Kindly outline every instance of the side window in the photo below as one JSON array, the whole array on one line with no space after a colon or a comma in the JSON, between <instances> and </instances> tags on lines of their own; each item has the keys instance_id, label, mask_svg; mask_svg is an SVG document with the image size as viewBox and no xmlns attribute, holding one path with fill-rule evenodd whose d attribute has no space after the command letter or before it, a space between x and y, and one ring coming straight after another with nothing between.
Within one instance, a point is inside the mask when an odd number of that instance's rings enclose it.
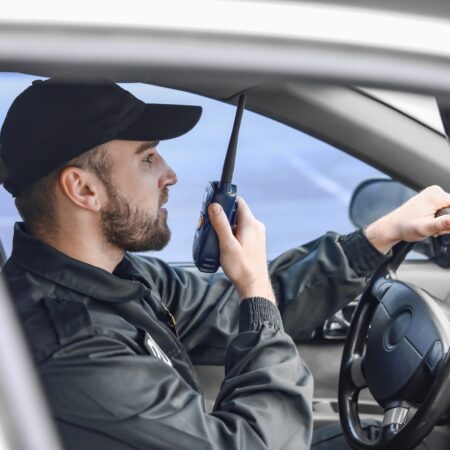
<instances>
[{"instance_id":1,"label":"side window","mask_svg":"<svg viewBox=\"0 0 450 450\"><path fill-rule=\"evenodd\" d=\"M0 124L2 125L7 112L11 104L18 95L29 86L36 77L27 75L10 73L0 73ZM14 224L20 217L15 207L14 202L10 194L0 185L0 239L7 257L11 254L13 230Z\"/></svg>"},{"instance_id":2,"label":"side window","mask_svg":"<svg viewBox=\"0 0 450 450\"><path fill-rule=\"evenodd\" d=\"M234 179L238 187L238 193L246 199L255 214L266 226L269 259L286 250L311 240L330 230L345 233L354 229L347 213L352 192L359 183L367 178L384 176L380 172L368 165L304 133L247 110L242 121ZM203 106L203 116L193 131L180 138L160 143L158 150L178 175L178 184L169 189L168 219L172 234L172 240L165 249L154 255L171 262L192 262L192 241L205 187L208 181L219 178L234 118L235 107L224 103L187 93L136 83L121 84L144 102L197 104ZM37 77L14 74L0 74L0 122L2 123L8 109L15 97ZM12 197L0 187L0 236L8 256L11 251L13 223L19 219Z\"/></svg>"},{"instance_id":3,"label":"side window","mask_svg":"<svg viewBox=\"0 0 450 450\"><path fill-rule=\"evenodd\" d=\"M234 178L238 188L238 194L244 197L258 219L266 224L268 258L273 258L289 248L306 243L330 230L346 233L355 229L349 218L348 208L353 191L360 182L369 178L386 176L376 169L321 141L290 127L247 110L242 119ZM192 242L205 187L208 182L219 178L233 123L235 107L224 103L191 94L138 84L123 84L125 88L146 102L167 102L197 104L203 106L203 115L198 125L188 134L180 138L159 143L159 151L177 173L178 183L170 189L168 208L172 240L164 250L155 255L171 262L181 262L192 261Z\"/></svg>"}]
</instances>

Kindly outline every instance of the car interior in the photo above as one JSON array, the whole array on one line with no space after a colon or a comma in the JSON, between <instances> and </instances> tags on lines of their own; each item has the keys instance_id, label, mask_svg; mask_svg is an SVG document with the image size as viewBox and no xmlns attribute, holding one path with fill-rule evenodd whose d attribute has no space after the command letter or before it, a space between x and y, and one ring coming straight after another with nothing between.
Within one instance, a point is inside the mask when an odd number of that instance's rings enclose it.
<instances>
[{"instance_id":1,"label":"car interior","mask_svg":"<svg viewBox=\"0 0 450 450\"><path fill-rule=\"evenodd\" d=\"M317 139L366 164L380 174L355 186L346 206L338 205L350 218L354 229L364 227L425 187L436 184L450 192L450 147L440 120L435 98L447 87L431 88L416 85L405 77L405 82L369 79L370 63L361 76L337 71L327 75L327 67L309 71L303 68L290 77L287 70L257 70L250 67L230 66L227 71L208 53L216 65L203 62L176 66L174 61L189 52L190 40L175 40L181 47L171 54L171 64L165 64L160 48L147 47L145 34L128 33L135 52L127 54L127 47L118 47L117 52L97 61L89 58L89 45L96 42L96 37L84 35L81 28L75 31L81 46L70 56L57 55L53 47L39 60L24 52L22 58L0 59L0 72L46 77L63 73L76 79L91 80L100 73L118 82L154 86L192 94L228 105L235 105L240 94L245 93L247 110ZM418 414L402 430L406 444L426 431L413 421L421 419L430 427L443 428L449 426L448 393L450 378L449 348L450 292L450 240L446 235L419 243L415 248L399 248L391 265L383 267L361 297L349 300L348 306L315 329L303 329L296 339L299 352L313 374L315 387L313 408L315 429L337 422L343 417L348 420L342 424L354 438L353 443L361 448L371 444L361 440L355 423L357 415L361 420L392 420L392 434L382 437L378 448L383 450L408 447L389 447L388 440L402 429L403 421L386 417L386 408L380 406L372 392L362 384L356 403L351 403L344 381L348 378L359 350L370 332L376 347L376 327L369 328L375 312L367 308L368 297L397 301L395 290L408 289L408 298L424 309L424 328L434 330L433 339L442 341L442 348L435 350L442 361L435 379L423 378L416 380L422 391L424 385L430 384L430 392L424 392ZM13 302L0 279L0 312L3 323L0 333L4 345L0 346L0 443L4 441L4 448L59 449L60 445L14 311ZM221 366L196 366L204 391L207 408L211 410L224 374ZM422 117L412 108L406 109L393 100L397 94L412 103L426 100L432 111L432 119ZM11 36L22 36L17 48L26 48L33 38L33 29L18 31L11 27ZM159 44L172 50L174 36L159 29ZM0 240L0 268L5 264L12 243ZM191 260L175 260L174 264L196 271ZM44 30L40 36L41 42L54 39L53 31ZM222 161L226 145L224 140L216 159ZM344 66L348 60L340 55L334 55ZM227 132L231 130L231 121L221 125ZM288 48L277 61L290 57ZM26 423L36 424L23 430L24 417ZM233 41L228 49L239 52ZM278 51L273 47L269 53L273 56ZM305 58L305 67L314 59ZM208 180L220 174L210 173ZM322 77L313 77L322 70ZM319 49L324 55L329 49ZM221 44L219 39L210 46ZM196 197L199 208L201 197ZM308 195L299 191L298 196Z\"/></svg>"},{"instance_id":2,"label":"car interior","mask_svg":"<svg viewBox=\"0 0 450 450\"><path fill-rule=\"evenodd\" d=\"M220 89L205 88L186 79L178 83L171 82L169 87L234 103L239 93L246 92L248 109L281 122L318 138L368 163L395 180L390 187L386 189L386 179L377 180L383 189L375 189L376 180L370 180L356 189L349 207L349 213L356 227L366 226L373 218L374 208L368 208L364 213L363 206L370 203L369 195L376 199L376 204L387 203L374 213L379 216L388 211L422 187L431 182L446 186L450 167L443 157L449 150L447 142L443 133L411 117L363 89L300 83L268 83L261 86L250 87L237 84L234 88ZM350 303L343 311L339 311L319 328L312 330L304 330L298 340L299 351L313 374L315 382L314 409L314 428L337 422L339 418L338 385L343 346L349 330L351 319L360 299L350 299ZM420 245L418 252L424 258L407 260L399 268L398 279L418 286L431 294L446 316L450 317L450 285L447 279L447 269L450 261L444 251L438 263L437 258L446 242L427 242ZM223 367L200 365L197 369L204 389L206 403L211 410L223 376ZM359 417L363 420L383 420L383 408L376 402L368 389L364 389L360 395L358 405ZM0 248L1 265L5 262L6 254L2 244ZM189 260L181 264L189 270L196 270ZM423 148L433 148L432 152L423 153ZM411 159L415 164L405 165L404 161ZM157 80L159 85L164 84L162 80Z\"/></svg>"}]
</instances>

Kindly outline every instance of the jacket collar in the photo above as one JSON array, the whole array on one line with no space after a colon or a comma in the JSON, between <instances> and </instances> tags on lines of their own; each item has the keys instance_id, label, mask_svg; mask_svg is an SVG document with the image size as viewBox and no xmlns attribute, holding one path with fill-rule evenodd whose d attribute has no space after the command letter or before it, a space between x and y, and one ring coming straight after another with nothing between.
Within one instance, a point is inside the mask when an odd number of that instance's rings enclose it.
<instances>
[{"instance_id":1,"label":"jacket collar","mask_svg":"<svg viewBox=\"0 0 450 450\"><path fill-rule=\"evenodd\" d=\"M131 256L126 254L112 274L98 267L80 261L70 257L42 241L35 238L28 233L25 226L22 222L16 222L14 230L13 247L11 258L14 262L26 270L50 281L90 297L100 300L116 302L124 302L143 297L150 287L142 277Z\"/></svg>"}]
</instances>

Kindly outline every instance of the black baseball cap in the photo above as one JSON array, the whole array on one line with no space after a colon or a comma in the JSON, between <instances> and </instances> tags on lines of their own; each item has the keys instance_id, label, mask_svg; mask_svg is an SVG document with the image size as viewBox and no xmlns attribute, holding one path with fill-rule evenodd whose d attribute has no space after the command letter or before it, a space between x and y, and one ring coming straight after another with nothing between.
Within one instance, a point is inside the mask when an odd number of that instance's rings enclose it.
<instances>
[{"instance_id":1,"label":"black baseball cap","mask_svg":"<svg viewBox=\"0 0 450 450\"><path fill-rule=\"evenodd\" d=\"M3 186L14 196L18 196L34 183L63 165L71 159L99 145L114 139L145 141L158 141L176 138L190 131L196 124L201 116L202 108L198 106L145 103L109 79L88 82L70 81L62 77L57 77L44 80L36 80L14 100L7 114L0 132L0 156L8 174Z\"/></svg>"}]
</instances>

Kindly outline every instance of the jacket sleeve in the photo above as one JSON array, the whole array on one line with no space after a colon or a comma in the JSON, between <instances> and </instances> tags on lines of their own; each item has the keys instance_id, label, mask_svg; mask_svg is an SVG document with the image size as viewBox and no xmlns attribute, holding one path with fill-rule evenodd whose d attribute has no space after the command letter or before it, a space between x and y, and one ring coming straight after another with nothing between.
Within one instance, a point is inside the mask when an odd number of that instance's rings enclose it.
<instances>
[{"instance_id":1,"label":"jacket sleeve","mask_svg":"<svg viewBox=\"0 0 450 450\"><path fill-rule=\"evenodd\" d=\"M294 339L304 331L319 325L329 317L359 295L374 271L387 258L369 243L361 229L348 235L341 235L331 232L307 244L287 251L269 263L269 268L273 285L282 315L285 329ZM169 266L161 261L155 259L141 271L150 270L149 279L155 280L155 289L159 294L161 299L175 317L180 338L195 363L200 364L223 364L224 354L230 338L236 334L238 326L238 302L229 300L237 295L231 282L221 273L210 275L202 274L195 270L190 271Z\"/></svg>"},{"instance_id":2,"label":"jacket sleeve","mask_svg":"<svg viewBox=\"0 0 450 450\"><path fill-rule=\"evenodd\" d=\"M64 441L66 449L93 448L93 441L100 448L156 450L161 449L237 449L308 449L311 440L312 420L312 377L298 355L292 339L284 332L278 309L267 300L256 298L243 301L241 305L239 332L232 340L226 354L225 377L212 413L208 415L203 409L201 396L182 379L174 368L155 357L139 355L118 335L98 334L65 346L40 366L41 375Z\"/></svg>"}]
</instances>

